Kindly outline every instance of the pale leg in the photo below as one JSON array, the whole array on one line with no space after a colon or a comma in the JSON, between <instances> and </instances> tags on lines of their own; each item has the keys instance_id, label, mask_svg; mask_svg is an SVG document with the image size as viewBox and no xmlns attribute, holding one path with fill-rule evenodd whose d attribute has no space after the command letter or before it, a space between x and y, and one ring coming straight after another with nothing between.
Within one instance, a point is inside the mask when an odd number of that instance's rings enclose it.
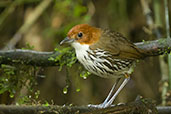
<instances>
[{"instance_id":1,"label":"pale leg","mask_svg":"<svg viewBox=\"0 0 171 114\"><path fill-rule=\"evenodd\" d=\"M111 97L114 90L118 83L120 79L121 78L118 78L110 91L106 99L105 100L101 105L105 105L109 100L110 96Z\"/></svg>"},{"instance_id":2,"label":"pale leg","mask_svg":"<svg viewBox=\"0 0 171 114\"><path fill-rule=\"evenodd\" d=\"M109 93L107 97L103 103L98 105L91 105L91 104L87 106L101 108L105 108L111 105L117 96L123 88L128 82L130 79L130 77L126 77L119 88L118 89L113 95L112 97L112 94L120 79L117 79L115 83Z\"/></svg>"},{"instance_id":3,"label":"pale leg","mask_svg":"<svg viewBox=\"0 0 171 114\"><path fill-rule=\"evenodd\" d=\"M111 98L105 105L104 108L110 106L112 104L116 97L125 86L129 81L130 79L130 77L127 77L127 79L126 77L121 85Z\"/></svg>"}]
</instances>

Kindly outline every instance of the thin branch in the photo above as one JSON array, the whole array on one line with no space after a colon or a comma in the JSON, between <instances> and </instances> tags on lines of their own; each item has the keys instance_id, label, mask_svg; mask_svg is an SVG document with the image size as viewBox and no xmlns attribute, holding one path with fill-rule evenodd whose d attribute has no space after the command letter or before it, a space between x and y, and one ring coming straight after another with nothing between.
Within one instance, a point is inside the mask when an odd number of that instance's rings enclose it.
<instances>
[{"instance_id":1,"label":"thin branch","mask_svg":"<svg viewBox=\"0 0 171 114\"><path fill-rule=\"evenodd\" d=\"M17 4L19 4L21 0L16 0L10 3L7 8L5 8L5 10L1 13L1 15L0 15L0 28L5 20L14 11ZM8 1L9 2L9 1ZM1 28L0 29L1 29Z\"/></svg>"},{"instance_id":2,"label":"thin branch","mask_svg":"<svg viewBox=\"0 0 171 114\"><path fill-rule=\"evenodd\" d=\"M16 2L16 0L15 1L7 0L1 0L0 3L0 8L4 8L8 7L8 9L10 5L14 2ZM37 3L35 2L39 2L42 0L20 0L18 3L20 4L16 4L16 6L28 4ZM8 16L9 12L8 14L8 11L6 16ZM2 20L0 23L1 23L0 26L2 24ZM3 18L3 16L0 17ZM14 7L14 9L15 9L15 8ZM4 11L5 11L5 10L4 9Z\"/></svg>"},{"instance_id":3,"label":"thin branch","mask_svg":"<svg viewBox=\"0 0 171 114\"><path fill-rule=\"evenodd\" d=\"M141 0L141 4L143 9L143 12L146 17L147 25L149 25L150 28L153 28L153 24L154 26L153 21L151 14L151 11L148 5L146 0Z\"/></svg>"},{"instance_id":4,"label":"thin branch","mask_svg":"<svg viewBox=\"0 0 171 114\"><path fill-rule=\"evenodd\" d=\"M157 39L161 38L161 33L160 35L159 29L155 26L152 16L153 18L152 14L151 9L150 11L149 5L147 0L141 0L141 4L142 6L143 12L146 18L146 22L149 27L150 31L151 31L156 35Z\"/></svg>"},{"instance_id":5,"label":"thin branch","mask_svg":"<svg viewBox=\"0 0 171 114\"><path fill-rule=\"evenodd\" d=\"M153 3L154 13L154 24L158 27L162 27L162 19L160 18L162 18L160 14L161 14L161 2L163 1L159 0L155 0ZM161 38L160 36L159 38ZM161 33L160 32L160 34L161 34Z\"/></svg>"},{"instance_id":6,"label":"thin branch","mask_svg":"<svg viewBox=\"0 0 171 114\"><path fill-rule=\"evenodd\" d=\"M170 38L170 29L169 18L169 14L168 5L168 1L166 0L164 0L165 14L166 28L167 38Z\"/></svg>"},{"instance_id":7,"label":"thin branch","mask_svg":"<svg viewBox=\"0 0 171 114\"><path fill-rule=\"evenodd\" d=\"M165 14L166 30L167 38L169 40L171 40L170 35L170 31L169 18L168 4L168 1L166 0L164 0ZM168 57L168 61L169 73L169 89L171 89L171 56L169 53Z\"/></svg>"},{"instance_id":8,"label":"thin branch","mask_svg":"<svg viewBox=\"0 0 171 114\"><path fill-rule=\"evenodd\" d=\"M46 9L50 4L53 0L43 0L35 9L30 16L29 15L25 22L20 28L17 32L9 42L4 48L3 50L12 49L14 48L17 43L21 40L23 34L29 30L29 29L36 21L40 16Z\"/></svg>"}]
</instances>

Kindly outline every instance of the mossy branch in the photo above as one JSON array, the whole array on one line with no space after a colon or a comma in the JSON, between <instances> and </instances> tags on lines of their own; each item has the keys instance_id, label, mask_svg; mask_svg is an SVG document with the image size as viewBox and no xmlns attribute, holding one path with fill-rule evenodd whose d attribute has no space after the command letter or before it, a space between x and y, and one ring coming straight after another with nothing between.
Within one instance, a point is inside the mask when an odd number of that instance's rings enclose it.
<instances>
[{"instance_id":1,"label":"mossy branch","mask_svg":"<svg viewBox=\"0 0 171 114\"><path fill-rule=\"evenodd\" d=\"M37 66L59 66L59 59L57 60L52 60L49 58L55 58L61 56L61 59L65 60L65 58L69 58L70 57L66 52L66 51L63 53L58 51L50 52L41 52L29 50L15 49L17 50L0 51L0 64L9 64L7 65L16 64L21 64ZM171 41L168 39L161 39L159 40L149 41L145 42L135 43L139 48L150 51L154 55L160 55L165 53L169 53L171 50Z\"/></svg>"},{"instance_id":2,"label":"mossy branch","mask_svg":"<svg viewBox=\"0 0 171 114\"><path fill-rule=\"evenodd\" d=\"M171 107L167 106L168 107L156 107L155 103L152 100L148 99L137 99L136 101L125 104L113 106L111 107L101 109L97 108L94 108L86 106L59 106L55 105L43 106L31 106L25 105L25 106L7 105L0 105L0 114L131 114L129 113L134 114L170 114L171 112Z\"/></svg>"},{"instance_id":3,"label":"mossy branch","mask_svg":"<svg viewBox=\"0 0 171 114\"><path fill-rule=\"evenodd\" d=\"M155 104L152 100L148 99L139 99L135 101L127 104L118 105L106 108L101 109L97 108L94 108L86 106L57 106L53 105L47 106L17 106L13 105L7 106L1 105L0 108L0 113L9 114L37 114L41 113L46 114L121 114L125 113L126 114L130 113L135 114L135 113L140 114L157 114L157 110ZM159 112L161 112L160 109Z\"/></svg>"},{"instance_id":4,"label":"mossy branch","mask_svg":"<svg viewBox=\"0 0 171 114\"><path fill-rule=\"evenodd\" d=\"M0 51L0 64L10 64L8 65L15 64L23 64L27 65L40 66L55 66L59 65L58 62L59 61L55 61L49 60L49 58L58 56L61 54L58 52L41 52L29 50L16 49L18 50L16 50Z\"/></svg>"}]
</instances>

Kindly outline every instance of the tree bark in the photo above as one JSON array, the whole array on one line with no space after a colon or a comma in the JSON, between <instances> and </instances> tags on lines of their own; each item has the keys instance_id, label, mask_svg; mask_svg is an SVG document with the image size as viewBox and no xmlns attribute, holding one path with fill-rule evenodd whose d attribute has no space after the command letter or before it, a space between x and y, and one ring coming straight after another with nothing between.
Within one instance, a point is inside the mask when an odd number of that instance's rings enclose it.
<instances>
[{"instance_id":1,"label":"tree bark","mask_svg":"<svg viewBox=\"0 0 171 114\"><path fill-rule=\"evenodd\" d=\"M113 106L106 108L97 108L85 106L52 106L54 105L46 106L20 106L10 105L8 106L4 105L0 105L0 114L131 114L157 114L158 112L156 108L155 104L152 100L148 99L139 99L135 101L130 103ZM163 110L161 112L159 107L159 114L162 114ZM171 109L170 112L167 113L171 113ZM166 112L165 114L167 114Z\"/></svg>"},{"instance_id":2,"label":"tree bark","mask_svg":"<svg viewBox=\"0 0 171 114\"><path fill-rule=\"evenodd\" d=\"M8 65L15 64L21 64L37 66L43 66L41 67L50 66L57 66L59 65L59 61L54 61L48 59L50 58L56 58L58 56L62 56L62 58L66 57L64 58L70 57L67 54L58 52L59 51L51 52L41 52L29 50L15 49L17 50L0 51L0 64L10 64ZM171 41L168 39L158 39L160 40L149 41L137 43L134 44L139 48L149 51L151 54L151 56L155 56L160 55L166 53L170 53L171 49Z\"/></svg>"}]
</instances>

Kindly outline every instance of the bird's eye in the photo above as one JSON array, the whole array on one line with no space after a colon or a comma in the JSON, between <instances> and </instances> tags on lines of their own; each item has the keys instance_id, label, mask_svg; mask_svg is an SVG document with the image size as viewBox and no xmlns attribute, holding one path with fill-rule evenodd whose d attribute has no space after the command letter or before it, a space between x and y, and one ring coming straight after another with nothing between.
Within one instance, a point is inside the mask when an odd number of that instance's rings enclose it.
<instances>
[{"instance_id":1,"label":"bird's eye","mask_svg":"<svg viewBox=\"0 0 171 114\"><path fill-rule=\"evenodd\" d=\"M79 32L77 36L80 38L84 35L83 34L82 32Z\"/></svg>"}]
</instances>

